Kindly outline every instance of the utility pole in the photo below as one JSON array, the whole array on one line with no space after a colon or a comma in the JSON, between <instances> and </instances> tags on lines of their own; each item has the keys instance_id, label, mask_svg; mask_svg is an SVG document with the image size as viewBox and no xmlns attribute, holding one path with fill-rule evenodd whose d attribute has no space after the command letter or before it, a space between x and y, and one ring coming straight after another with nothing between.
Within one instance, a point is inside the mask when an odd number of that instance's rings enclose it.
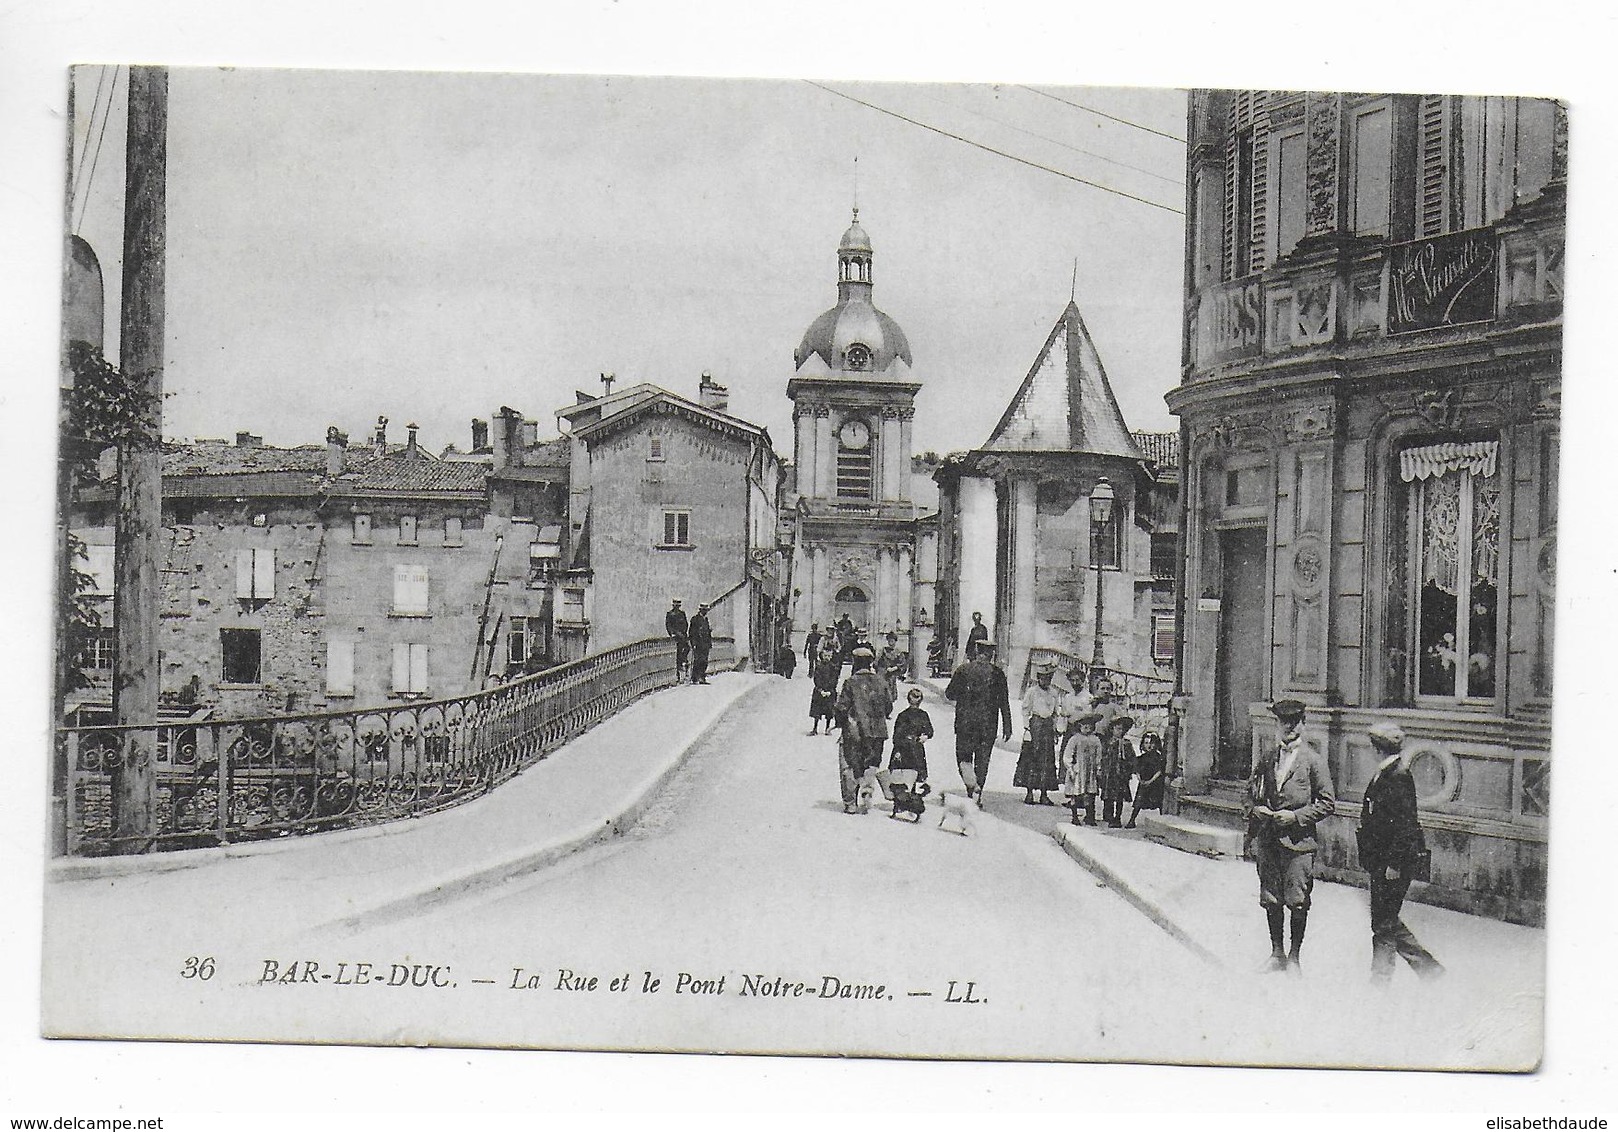
<instances>
[{"instance_id":1,"label":"utility pole","mask_svg":"<svg viewBox=\"0 0 1618 1132\"><path fill-rule=\"evenodd\" d=\"M118 499L115 542L113 723L139 727L126 733L121 754L113 770L113 837L144 840L156 834L156 726L159 696L157 536L161 526L161 408L165 336L166 142L168 75L165 67L134 66L129 69L120 349L121 369L126 381L144 389L151 402L152 434L128 436L118 446Z\"/></svg>"}]
</instances>

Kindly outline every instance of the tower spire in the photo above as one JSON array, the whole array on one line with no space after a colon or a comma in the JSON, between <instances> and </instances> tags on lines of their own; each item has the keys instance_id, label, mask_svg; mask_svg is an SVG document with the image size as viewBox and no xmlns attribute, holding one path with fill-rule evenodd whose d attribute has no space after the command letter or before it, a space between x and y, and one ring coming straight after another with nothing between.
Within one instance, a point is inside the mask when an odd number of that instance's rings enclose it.
<instances>
[{"instance_id":1,"label":"tower spire","mask_svg":"<svg viewBox=\"0 0 1618 1132\"><path fill-rule=\"evenodd\" d=\"M1074 256L1073 269L1070 293L1070 302L1076 303L1076 284L1078 261L1078 257Z\"/></svg>"},{"instance_id":2,"label":"tower spire","mask_svg":"<svg viewBox=\"0 0 1618 1132\"><path fill-rule=\"evenodd\" d=\"M859 190L858 167L858 156L856 153L853 158L853 200L852 211L853 223L857 224L859 215L859 203L858 194Z\"/></svg>"}]
</instances>

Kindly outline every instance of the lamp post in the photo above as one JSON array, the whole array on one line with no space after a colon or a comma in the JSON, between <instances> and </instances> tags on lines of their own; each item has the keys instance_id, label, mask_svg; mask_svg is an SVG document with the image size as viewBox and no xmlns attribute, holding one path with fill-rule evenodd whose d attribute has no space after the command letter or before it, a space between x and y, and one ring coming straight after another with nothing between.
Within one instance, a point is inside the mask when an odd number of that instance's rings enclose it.
<instances>
[{"instance_id":1,"label":"lamp post","mask_svg":"<svg viewBox=\"0 0 1618 1132\"><path fill-rule=\"evenodd\" d=\"M1104 672L1102 636L1103 608L1103 564L1101 560L1101 537L1112 518L1115 493L1107 477L1100 477L1089 498L1091 545L1091 559L1096 571L1096 599L1093 650L1091 661L1092 688L1096 672Z\"/></svg>"}]
</instances>

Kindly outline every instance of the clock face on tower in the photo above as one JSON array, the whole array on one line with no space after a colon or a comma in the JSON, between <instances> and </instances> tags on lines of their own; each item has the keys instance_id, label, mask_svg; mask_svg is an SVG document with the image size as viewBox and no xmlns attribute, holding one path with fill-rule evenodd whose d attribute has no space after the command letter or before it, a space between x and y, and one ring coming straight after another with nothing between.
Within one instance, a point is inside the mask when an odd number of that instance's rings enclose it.
<instances>
[{"instance_id":1,"label":"clock face on tower","mask_svg":"<svg viewBox=\"0 0 1618 1132\"><path fill-rule=\"evenodd\" d=\"M869 442L870 435L868 426L862 420L849 420L843 424L838 435L843 448L854 450L860 450L865 448Z\"/></svg>"}]
</instances>

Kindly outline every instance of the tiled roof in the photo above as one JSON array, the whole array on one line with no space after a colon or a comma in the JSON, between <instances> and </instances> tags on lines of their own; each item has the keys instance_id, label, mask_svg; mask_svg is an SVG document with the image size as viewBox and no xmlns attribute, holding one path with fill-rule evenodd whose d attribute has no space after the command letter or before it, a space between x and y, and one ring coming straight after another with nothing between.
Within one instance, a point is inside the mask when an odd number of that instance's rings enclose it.
<instances>
[{"instance_id":1,"label":"tiled roof","mask_svg":"<svg viewBox=\"0 0 1618 1132\"><path fill-rule=\"evenodd\" d=\"M381 461L371 461L357 478L339 477L333 489L343 494L370 491L445 491L482 492L489 472L481 464L439 461L419 454L412 456L394 454Z\"/></svg>"},{"instance_id":2,"label":"tiled roof","mask_svg":"<svg viewBox=\"0 0 1618 1132\"><path fill-rule=\"evenodd\" d=\"M1131 435L1147 459L1153 462L1160 468L1177 468L1179 464L1179 435L1178 431L1160 432L1133 431Z\"/></svg>"},{"instance_id":3,"label":"tiled roof","mask_svg":"<svg viewBox=\"0 0 1618 1132\"><path fill-rule=\"evenodd\" d=\"M1143 458L1126 426L1098 354L1075 303L1069 301L1026 377L983 449L997 451L1060 451Z\"/></svg>"}]
</instances>

